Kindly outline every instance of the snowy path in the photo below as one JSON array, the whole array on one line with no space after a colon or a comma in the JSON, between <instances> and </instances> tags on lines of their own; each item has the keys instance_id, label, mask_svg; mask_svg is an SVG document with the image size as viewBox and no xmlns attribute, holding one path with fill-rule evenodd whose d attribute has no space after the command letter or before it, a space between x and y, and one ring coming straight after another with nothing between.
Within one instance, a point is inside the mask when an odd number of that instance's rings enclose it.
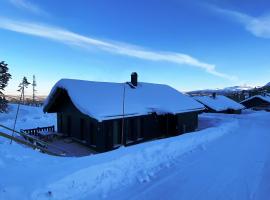
<instances>
[{"instance_id":1,"label":"snowy path","mask_svg":"<svg viewBox=\"0 0 270 200\"><path fill-rule=\"evenodd\" d=\"M239 119L239 128L233 134L229 134L205 146L205 148L196 148L193 152L179 158L178 162L171 168L163 170L149 182L141 184L133 185L114 194L114 197L122 197L119 199L165 199L180 199L197 200L205 199L210 200L214 199L225 200L231 199L236 200L244 200L255 199L266 200L270 199L270 123L266 121L262 116L260 120L256 115L256 120L252 119Z\"/></svg>"}]
</instances>

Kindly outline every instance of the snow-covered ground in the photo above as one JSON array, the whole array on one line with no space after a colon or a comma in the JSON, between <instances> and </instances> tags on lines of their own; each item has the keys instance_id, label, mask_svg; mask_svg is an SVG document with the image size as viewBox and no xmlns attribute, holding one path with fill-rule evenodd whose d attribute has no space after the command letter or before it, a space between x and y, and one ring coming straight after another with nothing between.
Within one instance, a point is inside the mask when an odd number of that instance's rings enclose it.
<instances>
[{"instance_id":1,"label":"snow-covered ground","mask_svg":"<svg viewBox=\"0 0 270 200\"><path fill-rule=\"evenodd\" d=\"M262 112L249 112L242 115L206 114L200 115L200 131L183 135L122 148L106 153L77 158L55 157L40 153L15 143L10 145L8 139L0 138L0 199L109 199L204 199L208 200L215 199L226 199L240 200L250 199L269 200L270 194L270 113ZM18 122L17 128L30 128L38 126L46 126L55 124L55 115L42 114L41 108L35 108L23 106ZM0 123L12 127L15 108L13 104L10 114L0 114Z\"/></svg>"},{"instance_id":2,"label":"snow-covered ground","mask_svg":"<svg viewBox=\"0 0 270 200\"><path fill-rule=\"evenodd\" d=\"M33 107L22 105L21 105L19 110L18 117L15 129L17 130L24 129L29 129L44 126L50 126L55 125L56 127L56 114L44 114L41 107ZM17 104L10 104L8 108L9 112L7 114L5 113L0 113L0 124L2 124L8 127L13 128L17 109ZM6 133L6 130L0 127L0 131L5 131Z\"/></svg>"}]
</instances>

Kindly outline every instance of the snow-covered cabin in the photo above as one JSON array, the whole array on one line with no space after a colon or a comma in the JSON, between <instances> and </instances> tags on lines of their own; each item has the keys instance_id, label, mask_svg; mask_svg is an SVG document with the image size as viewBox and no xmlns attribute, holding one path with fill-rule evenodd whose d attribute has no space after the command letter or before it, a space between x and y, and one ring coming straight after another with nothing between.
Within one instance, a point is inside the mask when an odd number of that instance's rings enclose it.
<instances>
[{"instance_id":1,"label":"snow-covered cabin","mask_svg":"<svg viewBox=\"0 0 270 200\"><path fill-rule=\"evenodd\" d=\"M207 108L206 111L209 112L219 113L236 114L240 114L241 112L245 107L239 103L225 96L221 95L216 95L215 93L211 96L198 96L194 97L194 99L201 103Z\"/></svg>"},{"instance_id":2,"label":"snow-covered cabin","mask_svg":"<svg viewBox=\"0 0 270 200\"><path fill-rule=\"evenodd\" d=\"M193 131L197 128L198 122L198 113L204 109L204 106L188 96L167 85L149 83L137 82L137 73L131 74L131 82L120 83L97 82L80 80L64 79L58 81L52 89L44 105L44 112L53 113L57 113L57 120L58 132L63 133L67 136L74 138L84 143L100 152L111 150L122 144L127 145L137 143L141 141L170 136Z\"/></svg>"},{"instance_id":3,"label":"snow-covered cabin","mask_svg":"<svg viewBox=\"0 0 270 200\"><path fill-rule=\"evenodd\" d=\"M263 95L256 95L248 98L242 101L241 104L245 106L247 108L251 108L255 110L263 110L270 111L270 96L269 94L265 94Z\"/></svg>"}]
</instances>

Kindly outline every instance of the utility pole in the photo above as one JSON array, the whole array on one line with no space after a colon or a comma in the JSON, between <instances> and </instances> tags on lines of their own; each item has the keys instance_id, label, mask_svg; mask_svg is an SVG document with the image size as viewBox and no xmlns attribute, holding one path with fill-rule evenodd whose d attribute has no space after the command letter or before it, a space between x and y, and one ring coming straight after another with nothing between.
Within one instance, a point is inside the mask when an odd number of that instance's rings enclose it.
<instances>
[{"instance_id":1,"label":"utility pole","mask_svg":"<svg viewBox=\"0 0 270 200\"><path fill-rule=\"evenodd\" d=\"M32 100L34 105L36 101L35 97L36 99L36 95L35 94L37 90L35 89L37 85L36 82L35 75L33 75L33 80L32 84L33 92L33 98L32 96L33 99Z\"/></svg>"},{"instance_id":2,"label":"utility pole","mask_svg":"<svg viewBox=\"0 0 270 200\"><path fill-rule=\"evenodd\" d=\"M122 107L122 127L121 142L124 147L126 143L125 130L125 94L126 90L125 92L126 88L125 87L126 83L124 83L123 86L123 92Z\"/></svg>"}]
</instances>

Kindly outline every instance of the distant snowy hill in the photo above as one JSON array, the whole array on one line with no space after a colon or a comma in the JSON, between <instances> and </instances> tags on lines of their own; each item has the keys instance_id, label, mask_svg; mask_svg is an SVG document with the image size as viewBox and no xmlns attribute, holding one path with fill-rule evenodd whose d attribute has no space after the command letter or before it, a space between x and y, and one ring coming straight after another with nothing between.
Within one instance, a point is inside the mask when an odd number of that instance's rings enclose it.
<instances>
[{"instance_id":1,"label":"distant snowy hill","mask_svg":"<svg viewBox=\"0 0 270 200\"><path fill-rule=\"evenodd\" d=\"M226 91L238 91L249 90L253 89L253 87L245 85L241 86L237 86L227 87L222 90Z\"/></svg>"},{"instance_id":2,"label":"distant snowy hill","mask_svg":"<svg viewBox=\"0 0 270 200\"><path fill-rule=\"evenodd\" d=\"M270 82L265 85L266 86L270 86Z\"/></svg>"},{"instance_id":3,"label":"distant snowy hill","mask_svg":"<svg viewBox=\"0 0 270 200\"><path fill-rule=\"evenodd\" d=\"M252 87L247 85L243 85L241 86L236 86L228 87L221 89L218 88L214 89L209 89L199 90L187 92L187 93L192 95L193 94L206 94L204 95L210 94L214 92L216 92L218 94L226 94L236 92L242 91L251 90L254 88Z\"/></svg>"}]
</instances>

